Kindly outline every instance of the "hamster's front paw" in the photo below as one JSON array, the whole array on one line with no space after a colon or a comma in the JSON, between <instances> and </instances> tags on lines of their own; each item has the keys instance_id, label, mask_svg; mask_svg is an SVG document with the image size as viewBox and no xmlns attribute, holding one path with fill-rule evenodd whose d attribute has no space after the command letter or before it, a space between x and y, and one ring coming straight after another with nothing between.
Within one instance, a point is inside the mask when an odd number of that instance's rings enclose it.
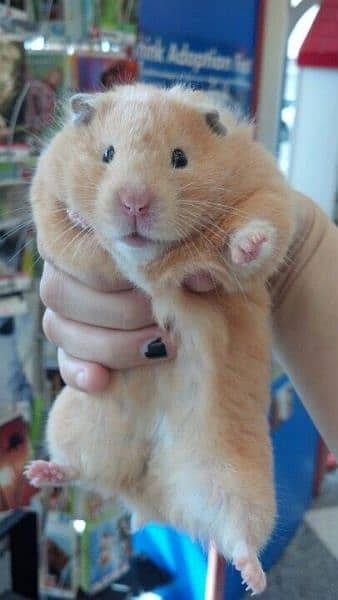
<instances>
[{"instance_id":1,"label":"hamster's front paw","mask_svg":"<svg viewBox=\"0 0 338 600\"><path fill-rule=\"evenodd\" d=\"M38 487L48 485L58 486L69 482L75 479L73 469L59 465L55 463L42 460L36 460L27 465L24 474L33 486Z\"/></svg>"},{"instance_id":2,"label":"hamster's front paw","mask_svg":"<svg viewBox=\"0 0 338 600\"><path fill-rule=\"evenodd\" d=\"M271 224L266 221L257 219L246 224L231 235L229 243L230 254L232 262L236 265L241 266L252 264L258 265L273 254L274 246L274 242L276 235L275 229Z\"/></svg>"}]
</instances>

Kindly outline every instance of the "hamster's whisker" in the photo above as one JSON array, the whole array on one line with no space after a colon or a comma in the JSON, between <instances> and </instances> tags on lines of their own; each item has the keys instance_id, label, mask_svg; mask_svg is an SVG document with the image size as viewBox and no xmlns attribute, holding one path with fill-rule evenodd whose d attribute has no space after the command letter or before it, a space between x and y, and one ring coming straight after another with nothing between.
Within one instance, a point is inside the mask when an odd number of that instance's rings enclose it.
<instances>
[{"instance_id":1,"label":"hamster's whisker","mask_svg":"<svg viewBox=\"0 0 338 600\"><path fill-rule=\"evenodd\" d=\"M192 231L195 231L198 235L198 236L202 238L203 242L210 248L213 255L215 247L211 241L206 237L203 231L194 226L191 226ZM196 257L202 259L203 264L203 254L196 244L194 240L190 238L190 244L194 247L196 252L196 256L193 256L192 250L191 253L192 258L195 262ZM207 265L201 270L205 270L209 275L214 285L215 285L215 278L208 265ZM189 243L188 246L189 249Z\"/></svg>"},{"instance_id":2,"label":"hamster's whisker","mask_svg":"<svg viewBox=\"0 0 338 600\"><path fill-rule=\"evenodd\" d=\"M212 241L206 237L205 232L201 227L198 227L190 223L190 228L194 231L200 236L204 238L205 238L210 247L214 248L215 247ZM194 217L195 218L197 222L200 218L200 216L198 212L194 213L193 211L189 210L188 212L183 210L181 211L182 215L182 216L185 220L190 217ZM203 219L202 223L203 227L207 225L207 221L205 224Z\"/></svg>"},{"instance_id":3,"label":"hamster's whisker","mask_svg":"<svg viewBox=\"0 0 338 600\"><path fill-rule=\"evenodd\" d=\"M203 180L203 182L197 183L194 181L190 181L186 184L181 187L181 191L187 190L190 188L194 188L194 189L203 191L206 190L210 193L210 190L217 190L223 192L233 192L235 188L224 185L222 186L215 186L215 178L218 174L215 170L214 175L211 173L209 178Z\"/></svg>"},{"instance_id":4,"label":"hamster's whisker","mask_svg":"<svg viewBox=\"0 0 338 600\"><path fill-rule=\"evenodd\" d=\"M19 246L15 253L12 255L11 256L6 263L9 264L13 262L28 246L34 244L34 240L31 238L30 238L23 244L18 244Z\"/></svg>"},{"instance_id":5,"label":"hamster's whisker","mask_svg":"<svg viewBox=\"0 0 338 600\"><path fill-rule=\"evenodd\" d=\"M189 242L186 247L187 250L192 262L196 262L196 259L203 259L203 256L200 250L193 239L190 239ZM177 232L177 233L183 237L185 233L184 228L180 229L180 223L176 219L175 222L171 223L173 227ZM194 254L191 246L196 249L195 250L195 254ZM209 271L208 267L206 267L205 271ZM195 229L198 233L200 232L196 229L198 228L192 228ZM183 221L181 225L184 225ZM212 277L212 275L210 272L210 276Z\"/></svg>"},{"instance_id":6,"label":"hamster's whisker","mask_svg":"<svg viewBox=\"0 0 338 600\"><path fill-rule=\"evenodd\" d=\"M184 201L184 204L194 206L199 206L203 208L219 208L227 214L232 214L242 216L250 216L250 213L246 211L243 211L233 206L227 205L223 202L218 202L214 200L200 200L199 198L195 198L197 199L190 202Z\"/></svg>"},{"instance_id":7,"label":"hamster's whisker","mask_svg":"<svg viewBox=\"0 0 338 600\"><path fill-rule=\"evenodd\" d=\"M80 249L87 240L87 236L83 235L82 235L79 240L75 247L72 257L72 261L74 261L76 256L78 253ZM73 241L77 241L78 239L78 235L75 240Z\"/></svg>"},{"instance_id":8,"label":"hamster's whisker","mask_svg":"<svg viewBox=\"0 0 338 600\"><path fill-rule=\"evenodd\" d=\"M93 253L94 255L99 248L101 248L99 241L96 236L93 235L89 241L90 246L89 247Z\"/></svg>"},{"instance_id":9,"label":"hamster's whisker","mask_svg":"<svg viewBox=\"0 0 338 600\"><path fill-rule=\"evenodd\" d=\"M82 247L86 241L88 241L92 240L94 236L91 234L95 232L94 231L93 229L89 230L85 230L82 232L83 234L82 240L80 239L79 243L78 243L72 258L73 261L80 249L80 247ZM88 240L88 235L90 236Z\"/></svg>"},{"instance_id":10,"label":"hamster's whisker","mask_svg":"<svg viewBox=\"0 0 338 600\"><path fill-rule=\"evenodd\" d=\"M200 206L203 208L208 207L215 208L219 208L229 214L239 215L244 217L251 216L251 212L239 208L235 205L228 205L224 202L217 201L213 199L205 199L201 200L200 197L192 198L184 199L184 204L189 205L196 206ZM280 210L270 207L271 213L277 216L280 214ZM250 198L242 195L237 201L241 201L250 200Z\"/></svg>"},{"instance_id":11,"label":"hamster's whisker","mask_svg":"<svg viewBox=\"0 0 338 600\"><path fill-rule=\"evenodd\" d=\"M87 232L87 230L80 229L76 235L69 241L63 249L62 253L65 254L65 253L68 249L68 248L72 246L72 244L76 243L77 240L83 236L86 236Z\"/></svg>"},{"instance_id":12,"label":"hamster's whisker","mask_svg":"<svg viewBox=\"0 0 338 600\"><path fill-rule=\"evenodd\" d=\"M25 216L27 213L31 214L31 211L30 206L27 201L24 200L24 204L26 204L26 207L25 205L17 207L18 208L11 208L9 212L10 215L16 214L22 212Z\"/></svg>"},{"instance_id":13,"label":"hamster's whisker","mask_svg":"<svg viewBox=\"0 0 338 600\"><path fill-rule=\"evenodd\" d=\"M74 230L78 230L78 226L76 224L72 224L72 222L69 227L68 225L68 228L64 230L62 230L60 235L53 239L53 243L56 244L60 241L72 231ZM73 237L70 241L71 242L73 241Z\"/></svg>"},{"instance_id":14,"label":"hamster's whisker","mask_svg":"<svg viewBox=\"0 0 338 600\"><path fill-rule=\"evenodd\" d=\"M0 234L0 243L4 242L9 238L17 234L21 231L27 229L34 224L33 223L33 222L30 218L30 220L26 222L22 222L19 224L10 229L4 234Z\"/></svg>"},{"instance_id":15,"label":"hamster's whisker","mask_svg":"<svg viewBox=\"0 0 338 600\"><path fill-rule=\"evenodd\" d=\"M191 229L197 233L203 240L212 252L216 252L226 269L228 276L232 277L236 283L236 285L243 298L246 301L248 301L247 296L241 283L239 279L225 255L217 245L213 243L207 236L208 229L206 231L202 231L192 225ZM221 231L220 240L224 245L225 247L229 247L229 243L226 239L226 235L223 229L216 224L212 222L210 229L215 226ZM209 267L206 267L206 271L209 275L212 281L215 286L216 282L214 274L211 271ZM191 241L196 250L197 254L203 256L200 250L196 246L195 242L192 239Z\"/></svg>"},{"instance_id":16,"label":"hamster's whisker","mask_svg":"<svg viewBox=\"0 0 338 600\"><path fill-rule=\"evenodd\" d=\"M220 233L220 242L224 239L226 234L222 228L213 221L212 221L205 215L200 216L199 212L194 212L189 208L189 212L182 210L182 214L185 218L194 217L198 221L199 219L202 223L204 230L204 234L202 228L197 228L192 225L189 227L193 227L197 233L205 236L205 232L212 231L212 229L218 229ZM207 238L206 238L210 245L211 241Z\"/></svg>"}]
</instances>

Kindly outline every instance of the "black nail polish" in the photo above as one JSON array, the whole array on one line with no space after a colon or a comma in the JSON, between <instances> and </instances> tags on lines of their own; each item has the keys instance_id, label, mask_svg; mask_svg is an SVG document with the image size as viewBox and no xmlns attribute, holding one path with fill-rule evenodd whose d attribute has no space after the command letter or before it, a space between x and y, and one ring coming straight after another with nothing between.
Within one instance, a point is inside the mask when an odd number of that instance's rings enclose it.
<instances>
[{"instance_id":1,"label":"black nail polish","mask_svg":"<svg viewBox=\"0 0 338 600\"><path fill-rule=\"evenodd\" d=\"M10 317L3 322L0 327L0 335L4 335L4 336L8 335L12 335L14 332L14 319L11 317Z\"/></svg>"},{"instance_id":2,"label":"black nail polish","mask_svg":"<svg viewBox=\"0 0 338 600\"><path fill-rule=\"evenodd\" d=\"M158 358L162 358L167 357L167 352L165 344L163 342L161 337L158 338L152 341L147 345L147 349L145 353L146 357L151 359Z\"/></svg>"}]
</instances>

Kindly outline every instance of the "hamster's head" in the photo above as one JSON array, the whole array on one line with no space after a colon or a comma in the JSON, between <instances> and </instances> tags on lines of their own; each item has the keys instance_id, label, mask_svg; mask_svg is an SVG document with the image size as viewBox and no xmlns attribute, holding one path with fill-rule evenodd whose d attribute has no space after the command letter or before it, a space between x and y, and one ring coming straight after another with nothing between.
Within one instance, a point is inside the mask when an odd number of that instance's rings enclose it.
<instances>
[{"instance_id":1,"label":"hamster's head","mask_svg":"<svg viewBox=\"0 0 338 600\"><path fill-rule=\"evenodd\" d=\"M179 88L165 90L138 84L131 86L122 86L112 91L90 95L78 94L71 99L71 118L47 151L54 160L54 179L58 188L59 201L67 208L69 217L75 225L91 227L102 246L110 253L138 261L148 262L160 256L169 248L208 229L223 211L227 200L231 203L232 199L230 180L231 174L238 166L231 143L231 137L241 135L250 138L249 127L239 127L231 112L221 119L218 111L206 104L203 94Z\"/></svg>"}]
</instances>

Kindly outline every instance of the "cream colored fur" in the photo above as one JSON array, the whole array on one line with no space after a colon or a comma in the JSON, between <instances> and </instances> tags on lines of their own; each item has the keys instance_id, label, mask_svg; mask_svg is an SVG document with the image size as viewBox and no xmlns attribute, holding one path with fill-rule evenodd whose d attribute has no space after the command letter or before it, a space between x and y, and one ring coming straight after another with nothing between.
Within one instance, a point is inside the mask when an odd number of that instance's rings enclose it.
<instances>
[{"instance_id":1,"label":"cream colored fur","mask_svg":"<svg viewBox=\"0 0 338 600\"><path fill-rule=\"evenodd\" d=\"M89 123L67 122L41 157L33 183L31 198L37 230L46 251L60 268L93 284L110 285L119 272L151 295L155 317L163 327L169 327L179 347L176 360L114 374L110 388L104 393L90 396L66 387L55 402L48 419L47 438L51 459L61 466L72 468L72 476L93 488L122 496L141 521L156 520L169 523L204 541L213 539L220 551L235 562L252 590L261 591L266 584L256 557L272 530L275 510L271 452L267 419L269 400L270 322L269 296L266 289L266 279L282 263L291 236L292 218L288 187L271 157L253 140L251 128L226 111L221 114L228 134L219 136L206 125L205 113L213 109L204 95L179 88L167 91L136 84L91 97L94 113ZM149 235L156 243L148 254L116 242L123 230L116 199L117 191L124 185L147 186L156 194L155 213ZM243 230L256 235L262 224L267 238L258 257L243 265L232 259ZM195 294L182 287L183 278L202 269L210 273L218 287L208 294ZM173 169L170 162L171 151L177 147L185 149L189 164L183 169ZM68 221L66 206L78 211L92 229L85 231ZM112 143L116 149L113 162L105 165L101 159L104 149Z\"/></svg>"}]
</instances>

